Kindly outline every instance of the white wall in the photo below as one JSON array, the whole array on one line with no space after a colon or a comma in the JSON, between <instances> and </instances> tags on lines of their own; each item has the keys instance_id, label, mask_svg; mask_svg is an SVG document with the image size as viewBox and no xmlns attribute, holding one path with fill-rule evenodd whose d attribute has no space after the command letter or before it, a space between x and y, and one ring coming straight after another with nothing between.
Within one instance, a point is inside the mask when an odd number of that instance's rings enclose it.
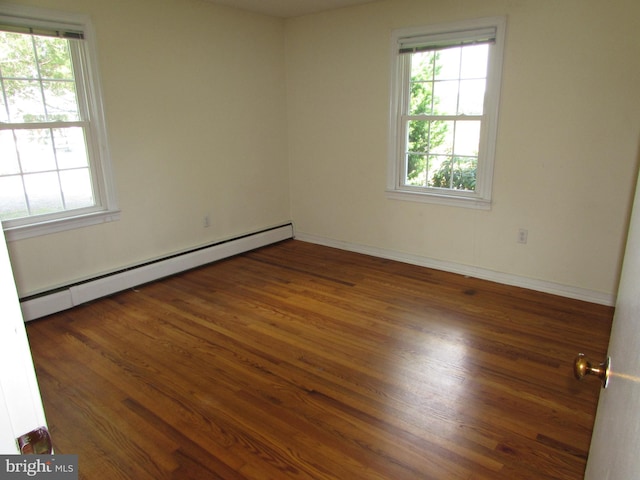
<instances>
[{"instance_id":1,"label":"white wall","mask_svg":"<svg viewBox=\"0 0 640 480\"><path fill-rule=\"evenodd\" d=\"M614 298L639 157L640 125L640 5L637 1L553 0L391 0L287 21L288 124L292 209L298 237L326 243L457 267L481 270L579 291L598 300ZM390 200L386 196L390 32L395 28L440 23L506 14L508 20L492 209L484 211ZM528 244L517 244L517 229L528 228Z\"/></svg>"},{"instance_id":2,"label":"white wall","mask_svg":"<svg viewBox=\"0 0 640 480\"><path fill-rule=\"evenodd\" d=\"M290 221L288 166L286 156L284 41L284 20L216 6L201 0L15 0L19 3L90 14L95 28L108 131L115 172L115 182L122 214L121 221L10 243L9 247L21 296L203 244ZM209 213L212 226L203 228L203 217Z\"/></svg>"}]
</instances>

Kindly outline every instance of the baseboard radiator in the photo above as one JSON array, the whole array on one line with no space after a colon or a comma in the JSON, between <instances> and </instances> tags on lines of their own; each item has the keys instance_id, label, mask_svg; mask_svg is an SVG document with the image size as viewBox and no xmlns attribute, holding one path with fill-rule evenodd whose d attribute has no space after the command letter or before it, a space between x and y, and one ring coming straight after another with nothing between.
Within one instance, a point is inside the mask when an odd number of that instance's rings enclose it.
<instances>
[{"instance_id":1,"label":"baseboard radiator","mask_svg":"<svg viewBox=\"0 0 640 480\"><path fill-rule=\"evenodd\" d=\"M264 230L204 246L151 261L87 280L20 299L24 320L29 321L62 311L87 302L210 263L284 240L293 238L293 224L286 224Z\"/></svg>"}]
</instances>

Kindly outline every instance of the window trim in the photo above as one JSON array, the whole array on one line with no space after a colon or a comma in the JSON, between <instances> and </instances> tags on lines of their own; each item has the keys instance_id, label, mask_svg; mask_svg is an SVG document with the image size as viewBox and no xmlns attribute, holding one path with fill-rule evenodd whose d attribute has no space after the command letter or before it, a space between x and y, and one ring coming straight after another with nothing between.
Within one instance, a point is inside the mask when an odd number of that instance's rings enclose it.
<instances>
[{"instance_id":1,"label":"window trim","mask_svg":"<svg viewBox=\"0 0 640 480\"><path fill-rule=\"evenodd\" d=\"M453 23L396 29L392 33L390 50L391 54L390 107L388 151L387 197L393 199L481 209L491 209L493 172L496 144L506 21L504 16L462 21ZM405 71L401 67L402 63L398 51L403 40L412 39L433 35L463 34L472 30L480 30L495 27L495 43L490 50L487 74L487 88L485 94L485 109L483 115L475 192L461 191L404 185L402 181L404 160L404 142L401 137L406 134L402 121L402 107L406 94L403 89Z\"/></svg>"},{"instance_id":2,"label":"window trim","mask_svg":"<svg viewBox=\"0 0 640 480\"><path fill-rule=\"evenodd\" d=\"M80 31L84 34L84 47L79 49L85 71L76 77L76 82L84 85L84 89L91 93L87 96L83 95L80 101L84 102L89 114L89 127L86 132L88 138L87 147L90 151L92 179L97 206L84 209L72 210L44 218L32 217L34 221L29 221L29 217L2 222L7 242L119 220L120 216L116 194L104 112L93 25L88 15L63 12L35 7L7 4L2 4L0 8L0 22L19 25Z\"/></svg>"}]
</instances>

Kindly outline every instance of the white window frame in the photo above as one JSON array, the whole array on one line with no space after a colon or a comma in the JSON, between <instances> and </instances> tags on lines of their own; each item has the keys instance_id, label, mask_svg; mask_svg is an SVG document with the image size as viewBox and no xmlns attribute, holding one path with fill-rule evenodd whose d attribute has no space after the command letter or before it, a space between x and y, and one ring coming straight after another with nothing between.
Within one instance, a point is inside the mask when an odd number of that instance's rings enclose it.
<instances>
[{"instance_id":1,"label":"white window frame","mask_svg":"<svg viewBox=\"0 0 640 480\"><path fill-rule=\"evenodd\" d=\"M78 89L82 89L87 97L81 99L87 111L88 127L86 131L86 140L96 203L95 207L61 212L50 215L27 217L3 221L2 224L7 240L11 241L119 220L120 216L113 179L110 153L108 146L106 125L102 101L102 92L99 80L94 30L88 15L62 12L39 8L7 4L1 4L0 9L0 22L11 24L82 32L84 36L83 45L79 50L80 59L74 58L74 67Z\"/></svg>"},{"instance_id":2,"label":"white window frame","mask_svg":"<svg viewBox=\"0 0 640 480\"><path fill-rule=\"evenodd\" d=\"M491 17L452 23L399 29L392 31L391 44L390 117L389 126L387 189L387 198L490 210L491 203L493 171L497 134L498 117L506 21L506 17ZM486 29L495 28L496 34L494 43L489 50L486 90L481 129L477 172L476 177L476 190L472 192L459 190L405 185L403 180L405 173L406 129L402 118L407 100L409 82L406 76L411 74L404 68L399 49L400 44L409 40L427 36L440 35L450 37L459 34L463 38L469 31Z\"/></svg>"}]
</instances>

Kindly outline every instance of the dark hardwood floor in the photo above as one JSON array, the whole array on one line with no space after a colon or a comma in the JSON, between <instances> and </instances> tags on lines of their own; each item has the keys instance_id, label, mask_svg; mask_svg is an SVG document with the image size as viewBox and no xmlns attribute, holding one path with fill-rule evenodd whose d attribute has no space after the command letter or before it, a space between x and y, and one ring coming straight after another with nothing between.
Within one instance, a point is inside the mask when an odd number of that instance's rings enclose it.
<instances>
[{"instance_id":1,"label":"dark hardwood floor","mask_svg":"<svg viewBox=\"0 0 640 480\"><path fill-rule=\"evenodd\" d=\"M270 246L29 323L27 327L49 424L57 453L78 453L81 479L335 479L348 480L405 479L472 480L582 479L600 387L594 378L579 382L572 378L572 360L580 350L596 359L604 358L614 309L292 240Z\"/></svg>"}]
</instances>

